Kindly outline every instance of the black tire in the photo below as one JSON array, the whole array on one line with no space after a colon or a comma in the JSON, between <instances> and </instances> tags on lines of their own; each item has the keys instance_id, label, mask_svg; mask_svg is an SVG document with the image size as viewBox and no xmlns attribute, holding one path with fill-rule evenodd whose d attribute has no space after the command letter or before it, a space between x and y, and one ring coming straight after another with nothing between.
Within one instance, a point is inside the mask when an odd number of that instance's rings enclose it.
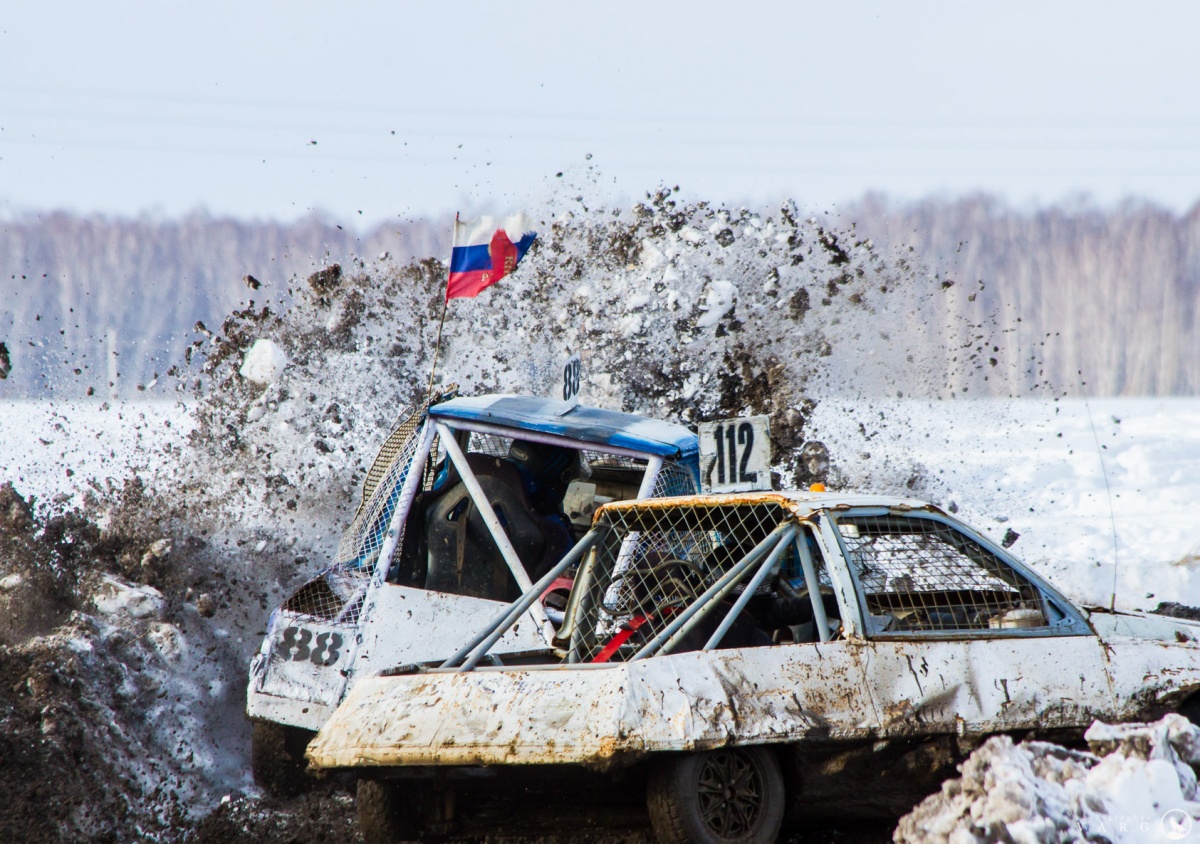
<instances>
[{"instance_id":1,"label":"black tire","mask_svg":"<svg viewBox=\"0 0 1200 844\"><path fill-rule=\"evenodd\" d=\"M277 797L292 797L304 792L312 785L313 779L306 773L307 763L304 756L305 748L316 733L271 722L252 721L251 767L255 783L269 795Z\"/></svg>"},{"instance_id":2,"label":"black tire","mask_svg":"<svg viewBox=\"0 0 1200 844\"><path fill-rule=\"evenodd\" d=\"M357 783L356 800L356 810L359 829L366 844L395 844L416 839L420 831L416 822L416 807L402 807L398 790L393 783L372 779L360 778Z\"/></svg>"},{"instance_id":3,"label":"black tire","mask_svg":"<svg viewBox=\"0 0 1200 844\"><path fill-rule=\"evenodd\" d=\"M768 844L778 837L785 810L785 794L782 774L774 754L762 747L743 747L677 756L660 764L651 771L648 784L647 801L652 827L660 844Z\"/></svg>"},{"instance_id":4,"label":"black tire","mask_svg":"<svg viewBox=\"0 0 1200 844\"><path fill-rule=\"evenodd\" d=\"M1190 721L1194 725L1200 726L1200 694L1194 694L1181 703L1177 710L1178 714L1182 715Z\"/></svg>"}]
</instances>

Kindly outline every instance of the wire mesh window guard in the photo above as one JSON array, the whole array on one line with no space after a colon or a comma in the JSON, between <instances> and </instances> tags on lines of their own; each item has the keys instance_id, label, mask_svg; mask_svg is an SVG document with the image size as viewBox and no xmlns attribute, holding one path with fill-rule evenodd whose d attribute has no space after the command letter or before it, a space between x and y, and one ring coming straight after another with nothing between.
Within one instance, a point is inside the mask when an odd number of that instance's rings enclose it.
<instances>
[{"instance_id":1,"label":"wire mesh window guard","mask_svg":"<svg viewBox=\"0 0 1200 844\"><path fill-rule=\"evenodd\" d=\"M742 504L667 506L632 504L606 508L604 517L611 529L581 569L576 586L578 593L571 620L571 661L625 660L666 628L674 615L692 602L758 544L787 517L786 511L774 501Z\"/></svg>"},{"instance_id":2,"label":"wire mesh window guard","mask_svg":"<svg viewBox=\"0 0 1200 844\"><path fill-rule=\"evenodd\" d=\"M843 517L836 523L862 589L871 628L877 632L934 631L943 632L1014 628L1047 627L1047 616L1040 591L993 553L948 525L928 519L902 516Z\"/></svg>"},{"instance_id":3,"label":"wire mesh window guard","mask_svg":"<svg viewBox=\"0 0 1200 844\"><path fill-rule=\"evenodd\" d=\"M363 498L353 520L342 536L333 563L299 588L283 605L284 610L326 621L352 625L357 622L366 589L417 446L421 424L426 416L426 406L421 406L399 422L384 442L364 481Z\"/></svg>"}]
</instances>

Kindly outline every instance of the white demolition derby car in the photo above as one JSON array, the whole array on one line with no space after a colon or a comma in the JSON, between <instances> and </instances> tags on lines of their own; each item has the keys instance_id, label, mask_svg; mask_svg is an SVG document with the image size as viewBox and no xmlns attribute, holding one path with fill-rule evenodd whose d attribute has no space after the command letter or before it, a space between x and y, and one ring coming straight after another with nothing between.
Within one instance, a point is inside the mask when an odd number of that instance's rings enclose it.
<instances>
[{"instance_id":1,"label":"white demolition derby car","mask_svg":"<svg viewBox=\"0 0 1200 844\"><path fill-rule=\"evenodd\" d=\"M696 493L696 440L672 425L639 441L598 424L586 441L567 421L551 432L534 399L456 399L429 409L399 471L367 497L366 512L381 498L395 501L371 517L388 528L346 534L385 537L360 563L350 554L278 609L251 675L250 716L319 732L306 747L311 769L356 774L360 825L369 843L482 827L548 812L566 829L638 809L662 842L773 842L784 823L824 814L896 815L934 788L972 748L997 733L1076 741L1094 720L1143 720L1173 709L1194 715L1200 695L1200 625L1172 618L1077 607L1001 547L927 503L889 496L815 492ZM553 479L565 497L558 516L587 529L566 553L537 554L521 537L521 479ZM471 456L476 436L510 438L507 458ZM557 454L550 447L576 451L548 476L539 470ZM448 456L443 465L427 458L435 433ZM608 467L627 474L625 486L605 480ZM508 488L484 479L516 474ZM507 400L527 409L521 414L503 412Z\"/></svg>"}]
</instances>

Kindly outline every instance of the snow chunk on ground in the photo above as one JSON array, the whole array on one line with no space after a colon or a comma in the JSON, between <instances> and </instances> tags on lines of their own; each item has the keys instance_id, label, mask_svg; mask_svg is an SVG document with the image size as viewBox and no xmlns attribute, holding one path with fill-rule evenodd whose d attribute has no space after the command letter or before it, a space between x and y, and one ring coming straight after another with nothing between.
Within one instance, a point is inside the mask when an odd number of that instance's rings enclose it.
<instances>
[{"instance_id":1,"label":"snow chunk on ground","mask_svg":"<svg viewBox=\"0 0 1200 844\"><path fill-rule=\"evenodd\" d=\"M635 311L644 307L650 303L651 297L649 293L641 292L630 295L626 301L626 311Z\"/></svg>"},{"instance_id":2,"label":"snow chunk on ground","mask_svg":"<svg viewBox=\"0 0 1200 844\"><path fill-rule=\"evenodd\" d=\"M99 613L110 616L123 614L135 619L162 618L166 603L163 593L153 587L146 585L137 586L107 575L93 597L93 603Z\"/></svg>"},{"instance_id":3,"label":"snow chunk on ground","mask_svg":"<svg viewBox=\"0 0 1200 844\"><path fill-rule=\"evenodd\" d=\"M253 345L246 355L242 366L239 371L244 378L255 383L266 385L273 383L288 365L288 358L281 348L271 340L264 338L259 338Z\"/></svg>"},{"instance_id":4,"label":"snow chunk on ground","mask_svg":"<svg viewBox=\"0 0 1200 844\"><path fill-rule=\"evenodd\" d=\"M736 287L728 281L712 281L706 292L706 311L696 321L696 326L702 328L714 326L734 308L737 292Z\"/></svg>"},{"instance_id":5,"label":"snow chunk on ground","mask_svg":"<svg viewBox=\"0 0 1200 844\"><path fill-rule=\"evenodd\" d=\"M1196 797L1196 777L1189 765L1200 760L1200 729L1180 715L1172 714L1155 723L1111 726L1097 722L1086 735L1093 753L1076 752L1050 743L1033 741L1015 745L1008 736L992 737L959 767L963 777L945 782L940 792L929 797L901 820L893 838L899 844L981 844L988 841L1041 842L1078 841L1141 842L1179 840L1190 833L1200 812Z\"/></svg>"},{"instance_id":6,"label":"snow chunk on ground","mask_svg":"<svg viewBox=\"0 0 1200 844\"><path fill-rule=\"evenodd\" d=\"M618 323L618 329L622 337L629 338L642 333L643 327L643 321L642 317L636 314L631 314L621 319Z\"/></svg>"}]
</instances>

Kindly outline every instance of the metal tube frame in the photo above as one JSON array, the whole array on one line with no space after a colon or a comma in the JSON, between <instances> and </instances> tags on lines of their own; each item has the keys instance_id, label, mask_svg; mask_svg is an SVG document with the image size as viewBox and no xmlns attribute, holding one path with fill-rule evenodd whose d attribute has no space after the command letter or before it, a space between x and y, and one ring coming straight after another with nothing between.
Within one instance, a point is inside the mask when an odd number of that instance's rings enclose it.
<instances>
[{"instance_id":1,"label":"metal tube frame","mask_svg":"<svg viewBox=\"0 0 1200 844\"><path fill-rule=\"evenodd\" d=\"M436 425L443 446L459 473L460 477L514 578L523 593L531 589L533 585L486 495L470 468L466 458L449 427L439 421ZM551 643L556 632L541 606L536 604L532 607L535 618L545 633L547 643Z\"/></svg>"},{"instance_id":2,"label":"metal tube frame","mask_svg":"<svg viewBox=\"0 0 1200 844\"><path fill-rule=\"evenodd\" d=\"M750 551L744 558L721 577L659 633L631 657L629 661L639 660L655 655L660 649L668 653L679 641L685 635L734 587L748 568L757 562L777 544L781 535L792 527L789 522L784 522ZM700 616L694 623L690 623L696 615Z\"/></svg>"},{"instance_id":3,"label":"metal tube frame","mask_svg":"<svg viewBox=\"0 0 1200 844\"><path fill-rule=\"evenodd\" d=\"M813 605L814 619L817 629L820 642L828 642L831 637L823 600L820 590L820 584L804 530L806 530L802 528L797 531L795 542L808 588L809 598Z\"/></svg>"},{"instance_id":4,"label":"metal tube frame","mask_svg":"<svg viewBox=\"0 0 1200 844\"><path fill-rule=\"evenodd\" d=\"M715 649L743 611L757 590L767 578L777 572L780 559L795 536L795 528L792 532L781 537L753 577L702 649L706 651Z\"/></svg>"},{"instance_id":5,"label":"metal tube frame","mask_svg":"<svg viewBox=\"0 0 1200 844\"><path fill-rule=\"evenodd\" d=\"M423 476L425 464L428 458L434 437L435 427L427 418L422 427L421 438L409 464L403 487L390 520L384 542L380 549L372 576L372 583L377 584L383 583L402 532L401 525L406 518L417 488Z\"/></svg>"},{"instance_id":6,"label":"metal tube frame","mask_svg":"<svg viewBox=\"0 0 1200 844\"><path fill-rule=\"evenodd\" d=\"M465 660L459 670L463 672L472 670L502 636L541 596L554 580L580 559L603 538L608 528L593 528L548 572L535 584L498 615L468 643L442 664L442 668L454 667L460 660Z\"/></svg>"},{"instance_id":7,"label":"metal tube frame","mask_svg":"<svg viewBox=\"0 0 1200 844\"><path fill-rule=\"evenodd\" d=\"M651 497L659 474L663 465L663 458L656 456L650 456L636 497L639 500Z\"/></svg>"}]
</instances>

